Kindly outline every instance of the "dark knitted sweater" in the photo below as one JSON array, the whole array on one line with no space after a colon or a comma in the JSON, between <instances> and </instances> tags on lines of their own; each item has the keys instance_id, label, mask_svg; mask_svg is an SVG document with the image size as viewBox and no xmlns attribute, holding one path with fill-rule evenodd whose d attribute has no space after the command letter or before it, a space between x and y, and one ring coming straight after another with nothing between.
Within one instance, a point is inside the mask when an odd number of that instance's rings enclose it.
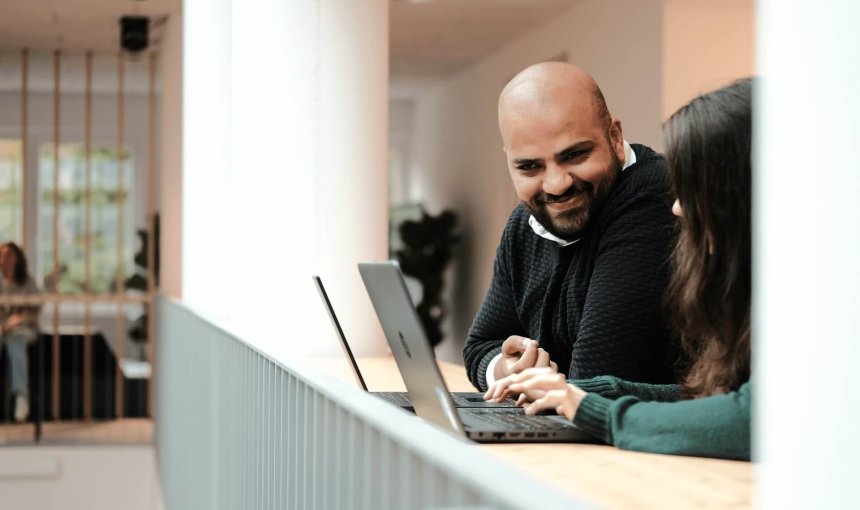
<instances>
[{"instance_id":1,"label":"dark knitted sweater","mask_svg":"<svg viewBox=\"0 0 860 510\"><path fill-rule=\"evenodd\" d=\"M675 234L667 172L663 158L643 145L632 145L638 160L622 172L605 203L594 212L587 228L580 240L564 247L537 235L527 223L531 213L521 204L515 208L508 221L498 248L490 287L470 329L464 351L464 358L470 382L482 391L486 389L486 370L489 363L500 351L501 344L509 335L520 335L537 340L569 378L583 379L601 375L611 375L635 382L667 383L675 380L671 367L675 359L663 315L662 297L667 283L670 253Z\"/></svg>"}]
</instances>

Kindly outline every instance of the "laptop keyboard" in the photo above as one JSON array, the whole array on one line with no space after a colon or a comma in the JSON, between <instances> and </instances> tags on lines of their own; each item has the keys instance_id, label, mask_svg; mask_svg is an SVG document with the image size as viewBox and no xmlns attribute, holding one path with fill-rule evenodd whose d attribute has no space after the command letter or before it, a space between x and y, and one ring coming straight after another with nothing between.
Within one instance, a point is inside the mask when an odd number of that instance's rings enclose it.
<instances>
[{"instance_id":1,"label":"laptop keyboard","mask_svg":"<svg viewBox=\"0 0 860 510\"><path fill-rule=\"evenodd\" d=\"M495 428L502 430L514 429L521 430L536 430L557 429L566 425L562 422L549 418L551 417L538 415L534 416L527 416L520 410L500 411L498 408L493 410L475 409L464 410L471 416Z\"/></svg>"},{"instance_id":2,"label":"laptop keyboard","mask_svg":"<svg viewBox=\"0 0 860 510\"><path fill-rule=\"evenodd\" d=\"M475 406L476 403L491 405L491 407L506 407L504 406L516 407L516 401L509 397L504 403L488 402L482 398L481 394L477 394L477 396L470 396L468 397L452 393L451 395L454 403L459 407L481 407L479 406Z\"/></svg>"},{"instance_id":3,"label":"laptop keyboard","mask_svg":"<svg viewBox=\"0 0 860 510\"><path fill-rule=\"evenodd\" d=\"M407 393L397 392L374 392L374 394L396 405L403 407L412 407L413 405ZM474 399L455 394L450 394L455 405L463 407L467 407L476 402L483 403L483 399L479 397L473 398ZM516 404L514 400L509 398L505 403L506 404L515 407Z\"/></svg>"}]
</instances>

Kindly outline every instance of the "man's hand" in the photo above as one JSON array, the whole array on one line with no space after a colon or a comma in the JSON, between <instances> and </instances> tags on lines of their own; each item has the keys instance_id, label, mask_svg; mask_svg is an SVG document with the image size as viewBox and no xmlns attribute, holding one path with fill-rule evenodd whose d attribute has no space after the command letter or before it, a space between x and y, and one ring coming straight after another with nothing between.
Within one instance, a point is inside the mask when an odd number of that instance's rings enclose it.
<instances>
[{"instance_id":1,"label":"man's hand","mask_svg":"<svg viewBox=\"0 0 860 510\"><path fill-rule=\"evenodd\" d=\"M538 342L521 336L513 335L503 342L502 347L501 358L494 368L494 379L499 380L510 375L519 373L529 368L538 367L544 367L551 368L553 372L557 372L558 368L556 363L550 360L548 352L538 347Z\"/></svg>"}]
</instances>

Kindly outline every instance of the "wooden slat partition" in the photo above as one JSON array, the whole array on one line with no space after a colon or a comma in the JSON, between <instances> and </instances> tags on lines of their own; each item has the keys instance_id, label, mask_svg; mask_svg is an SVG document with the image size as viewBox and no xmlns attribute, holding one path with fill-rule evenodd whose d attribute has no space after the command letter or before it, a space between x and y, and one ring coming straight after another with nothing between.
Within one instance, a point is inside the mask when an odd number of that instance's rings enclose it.
<instances>
[{"instance_id":1,"label":"wooden slat partition","mask_svg":"<svg viewBox=\"0 0 860 510\"><path fill-rule=\"evenodd\" d=\"M45 283L55 286L36 296L0 295L0 304L44 304L43 329L51 338L45 353L52 358L47 371L48 387L41 390L51 394L46 414L58 418L61 410L60 394L67 389L61 386L61 351L69 347L61 345L60 327L64 303L80 303L82 307L83 345L83 377L81 382L83 419L91 419L95 404L93 400L94 383L92 374L98 360L93 360L94 342L92 335L96 321L94 305L108 303L115 305L116 332L112 339L117 360L115 393L111 396L118 418L125 415L126 390L121 362L127 353L125 347L128 337L126 312L129 305L141 305L147 315L145 356L152 363L155 358L154 342L156 309L154 296L157 289L155 267L156 253L155 230L158 176L157 149L157 56L155 52L144 54L148 84L145 97L147 119L127 117L127 65L125 53L116 54L116 163L117 225L115 286L106 293L94 294L93 281L96 271L96 208L95 156L103 141L99 138L104 126L94 126L97 112L97 81L99 61L93 51L84 52L83 126L65 131L70 117L64 117L63 111L68 105L63 89L77 89L76 84L65 84L64 69L79 59L59 48L47 54L52 87L48 101L52 102L47 132L38 131L37 136L49 135L45 147L51 151L42 153L42 147L34 147L30 101L32 81L30 74L34 62L33 51L20 49L20 118L22 191L20 235L15 237L27 254L32 272L41 267ZM61 294L59 286L66 251L62 205L67 204L66 173L71 161L66 159L64 143L75 143L78 135L83 137L83 250L84 264L81 293ZM146 125L145 137L146 165L133 170L131 176L145 177L146 191L138 205L145 207L145 227L148 233L146 278L148 287L143 293L126 293L128 234L132 231L127 223L134 215L127 210L136 179L129 180L132 148L142 157L141 140L136 129L127 132L125 125L131 121ZM153 413L153 387L151 378L147 384L147 413ZM50 219L43 223L38 222L39 208L53 207ZM38 172L42 154L48 166L43 173ZM81 352L74 352L74 357L81 360ZM44 201L36 199L45 191Z\"/></svg>"}]
</instances>

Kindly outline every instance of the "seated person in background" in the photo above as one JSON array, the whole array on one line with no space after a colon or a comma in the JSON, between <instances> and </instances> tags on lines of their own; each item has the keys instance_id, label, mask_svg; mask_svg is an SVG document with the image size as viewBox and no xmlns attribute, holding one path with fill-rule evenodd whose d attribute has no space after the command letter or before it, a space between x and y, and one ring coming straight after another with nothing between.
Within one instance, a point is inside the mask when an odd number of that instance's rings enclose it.
<instances>
[{"instance_id":1,"label":"seated person in background","mask_svg":"<svg viewBox=\"0 0 860 510\"><path fill-rule=\"evenodd\" d=\"M663 315L662 298L668 279L670 254L675 232L668 178L664 159L646 146L625 142L620 120L611 116L602 93L590 75L567 63L550 62L533 65L514 77L501 92L498 110L500 128L513 185L521 203L514 210L507 223L497 253L490 287L471 327L463 354L471 383L484 391L495 380L531 367L550 367L576 379L608 374L641 382L664 383L676 380L673 365L677 360Z\"/></svg>"},{"instance_id":2,"label":"seated person in background","mask_svg":"<svg viewBox=\"0 0 860 510\"><path fill-rule=\"evenodd\" d=\"M669 169L676 200L672 210L680 219L681 231L674 254L674 273L666 296L681 343L690 363L679 385L634 384L611 376L569 381L547 368L530 369L498 381L489 390L484 398L499 399L516 392L528 415L551 408L602 440L624 449L661 453L749 459L751 392L750 378L751 220L751 80L744 80L697 98L674 114L664 126Z\"/></svg>"},{"instance_id":3,"label":"seated person in background","mask_svg":"<svg viewBox=\"0 0 860 510\"><path fill-rule=\"evenodd\" d=\"M0 301L0 347L5 346L7 353L10 387L14 400L14 419L19 422L24 421L29 413L29 391L26 346L38 338L38 317L42 304L7 303ZM22 250L13 241L0 245L0 271L3 275L0 279L0 297L22 297L40 292L28 272L26 259Z\"/></svg>"}]
</instances>

